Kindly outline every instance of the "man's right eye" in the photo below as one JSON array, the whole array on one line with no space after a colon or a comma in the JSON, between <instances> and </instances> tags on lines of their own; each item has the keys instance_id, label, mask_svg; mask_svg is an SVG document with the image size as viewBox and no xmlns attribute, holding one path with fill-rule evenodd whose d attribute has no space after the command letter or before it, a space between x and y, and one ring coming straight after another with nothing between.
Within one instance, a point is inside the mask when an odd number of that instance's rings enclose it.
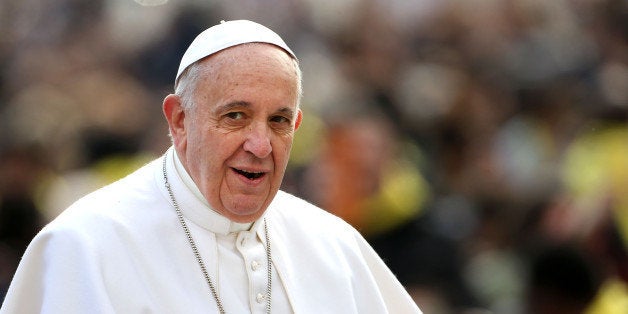
<instances>
[{"instance_id":1,"label":"man's right eye","mask_svg":"<svg viewBox=\"0 0 628 314\"><path fill-rule=\"evenodd\" d=\"M241 112L230 112L225 115L225 116L230 119L237 120L244 118L244 114Z\"/></svg>"}]
</instances>

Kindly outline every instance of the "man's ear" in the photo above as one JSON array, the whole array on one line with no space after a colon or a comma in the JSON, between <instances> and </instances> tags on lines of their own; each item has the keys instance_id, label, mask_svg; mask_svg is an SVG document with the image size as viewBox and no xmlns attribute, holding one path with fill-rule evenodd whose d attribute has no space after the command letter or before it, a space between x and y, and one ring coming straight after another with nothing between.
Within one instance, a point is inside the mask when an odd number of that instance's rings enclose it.
<instances>
[{"instance_id":1,"label":"man's ear","mask_svg":"<svg viewBox=\"0 0 628 314\"><path fill-rule=\"evenodd\" d=\"M300 109L299 108L296 115L295 126L295 132L298 129L301 124L303 116L302 110Z\"/></svg>"},{"instance_id":2,"label":"man's ear","mask_svg":"<svg viewBox=\"0 0 628 314\"><path fill-rule=\"evenodd\" d=\"M183 144L186 137L185 120L185 112L182 105L181 99L178 95L170 94L164 98L163 105L163 112L168 123L170 133L172 137L175 148Z\"/></svg>"}]
</instances>

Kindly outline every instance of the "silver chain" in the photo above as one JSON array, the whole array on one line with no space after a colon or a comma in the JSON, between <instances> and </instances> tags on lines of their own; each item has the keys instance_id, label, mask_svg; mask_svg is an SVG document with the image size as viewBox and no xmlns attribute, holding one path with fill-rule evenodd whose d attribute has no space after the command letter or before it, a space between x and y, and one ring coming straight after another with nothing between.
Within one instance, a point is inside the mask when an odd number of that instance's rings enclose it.
<instances>
[{"instance_id":1,"label":"silver chain","mask_svg":"<svg viewBox=\"0 0 628 314\"><path fill-rule=\"evenodd\" d=\"M213 297L216 302L220 314L225 314L225 311L216 289L211 279L204 263L182 213L173 193L168 180L166 168L166 154L163 157L163 170L164 184L167 190L181 226L182 226L195 257L203 275L209 287ZM271 314L271 299L272 277L271 252L270 241L268 231L268 224L266 218L264 218L264 226L266 245L267 273L268 278L266 296L267 300L266 309L267 314Z\"/></svg>"}]
</instances>

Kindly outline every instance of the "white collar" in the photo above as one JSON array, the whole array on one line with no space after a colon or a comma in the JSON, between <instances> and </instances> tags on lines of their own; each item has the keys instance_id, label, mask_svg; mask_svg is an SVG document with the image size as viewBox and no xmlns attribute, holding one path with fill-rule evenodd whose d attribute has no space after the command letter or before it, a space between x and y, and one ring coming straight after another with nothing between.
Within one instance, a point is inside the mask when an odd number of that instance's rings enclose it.
<instances>
[{"instance_id":1,"label":"white collar","mask_svg":"<svg viewBox=\"0 0 628 314\"><path fill-rule=\"evenodd\" d=\"M175 196L184 216L199 225L215 233L224 235L231 233L255 229L261 224L256 223L240 223L234 222L223 216L217 212L211 207L194 182L182 164L174 148L170 148L166 154L167 162L167 171L169 182L172 187ZM262 220L261 217L258 221Z\"/></svg>"}]
</instances>

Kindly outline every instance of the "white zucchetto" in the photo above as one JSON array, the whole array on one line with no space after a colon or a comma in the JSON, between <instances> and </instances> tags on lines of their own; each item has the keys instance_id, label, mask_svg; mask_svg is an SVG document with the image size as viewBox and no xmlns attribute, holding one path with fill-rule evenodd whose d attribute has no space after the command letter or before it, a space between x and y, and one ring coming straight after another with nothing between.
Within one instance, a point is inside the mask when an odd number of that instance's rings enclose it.
<instances>
[{"instance_id":1,"label":"white zucchetto","mask_svg":"<svg viewBox=\"0 0 628 314\"><path fill-rule=\"evenodd\" d=\"M175 83L187 67L200 60L224 49L234 46L246 43L252 43L256 42L273 44L283 49L295 59L297 59L295 55L279 35L263 25L247 20L234 20L220 23L205 30L196 37L183 55L175 80Z\"/></svg>"}]
</instances>

